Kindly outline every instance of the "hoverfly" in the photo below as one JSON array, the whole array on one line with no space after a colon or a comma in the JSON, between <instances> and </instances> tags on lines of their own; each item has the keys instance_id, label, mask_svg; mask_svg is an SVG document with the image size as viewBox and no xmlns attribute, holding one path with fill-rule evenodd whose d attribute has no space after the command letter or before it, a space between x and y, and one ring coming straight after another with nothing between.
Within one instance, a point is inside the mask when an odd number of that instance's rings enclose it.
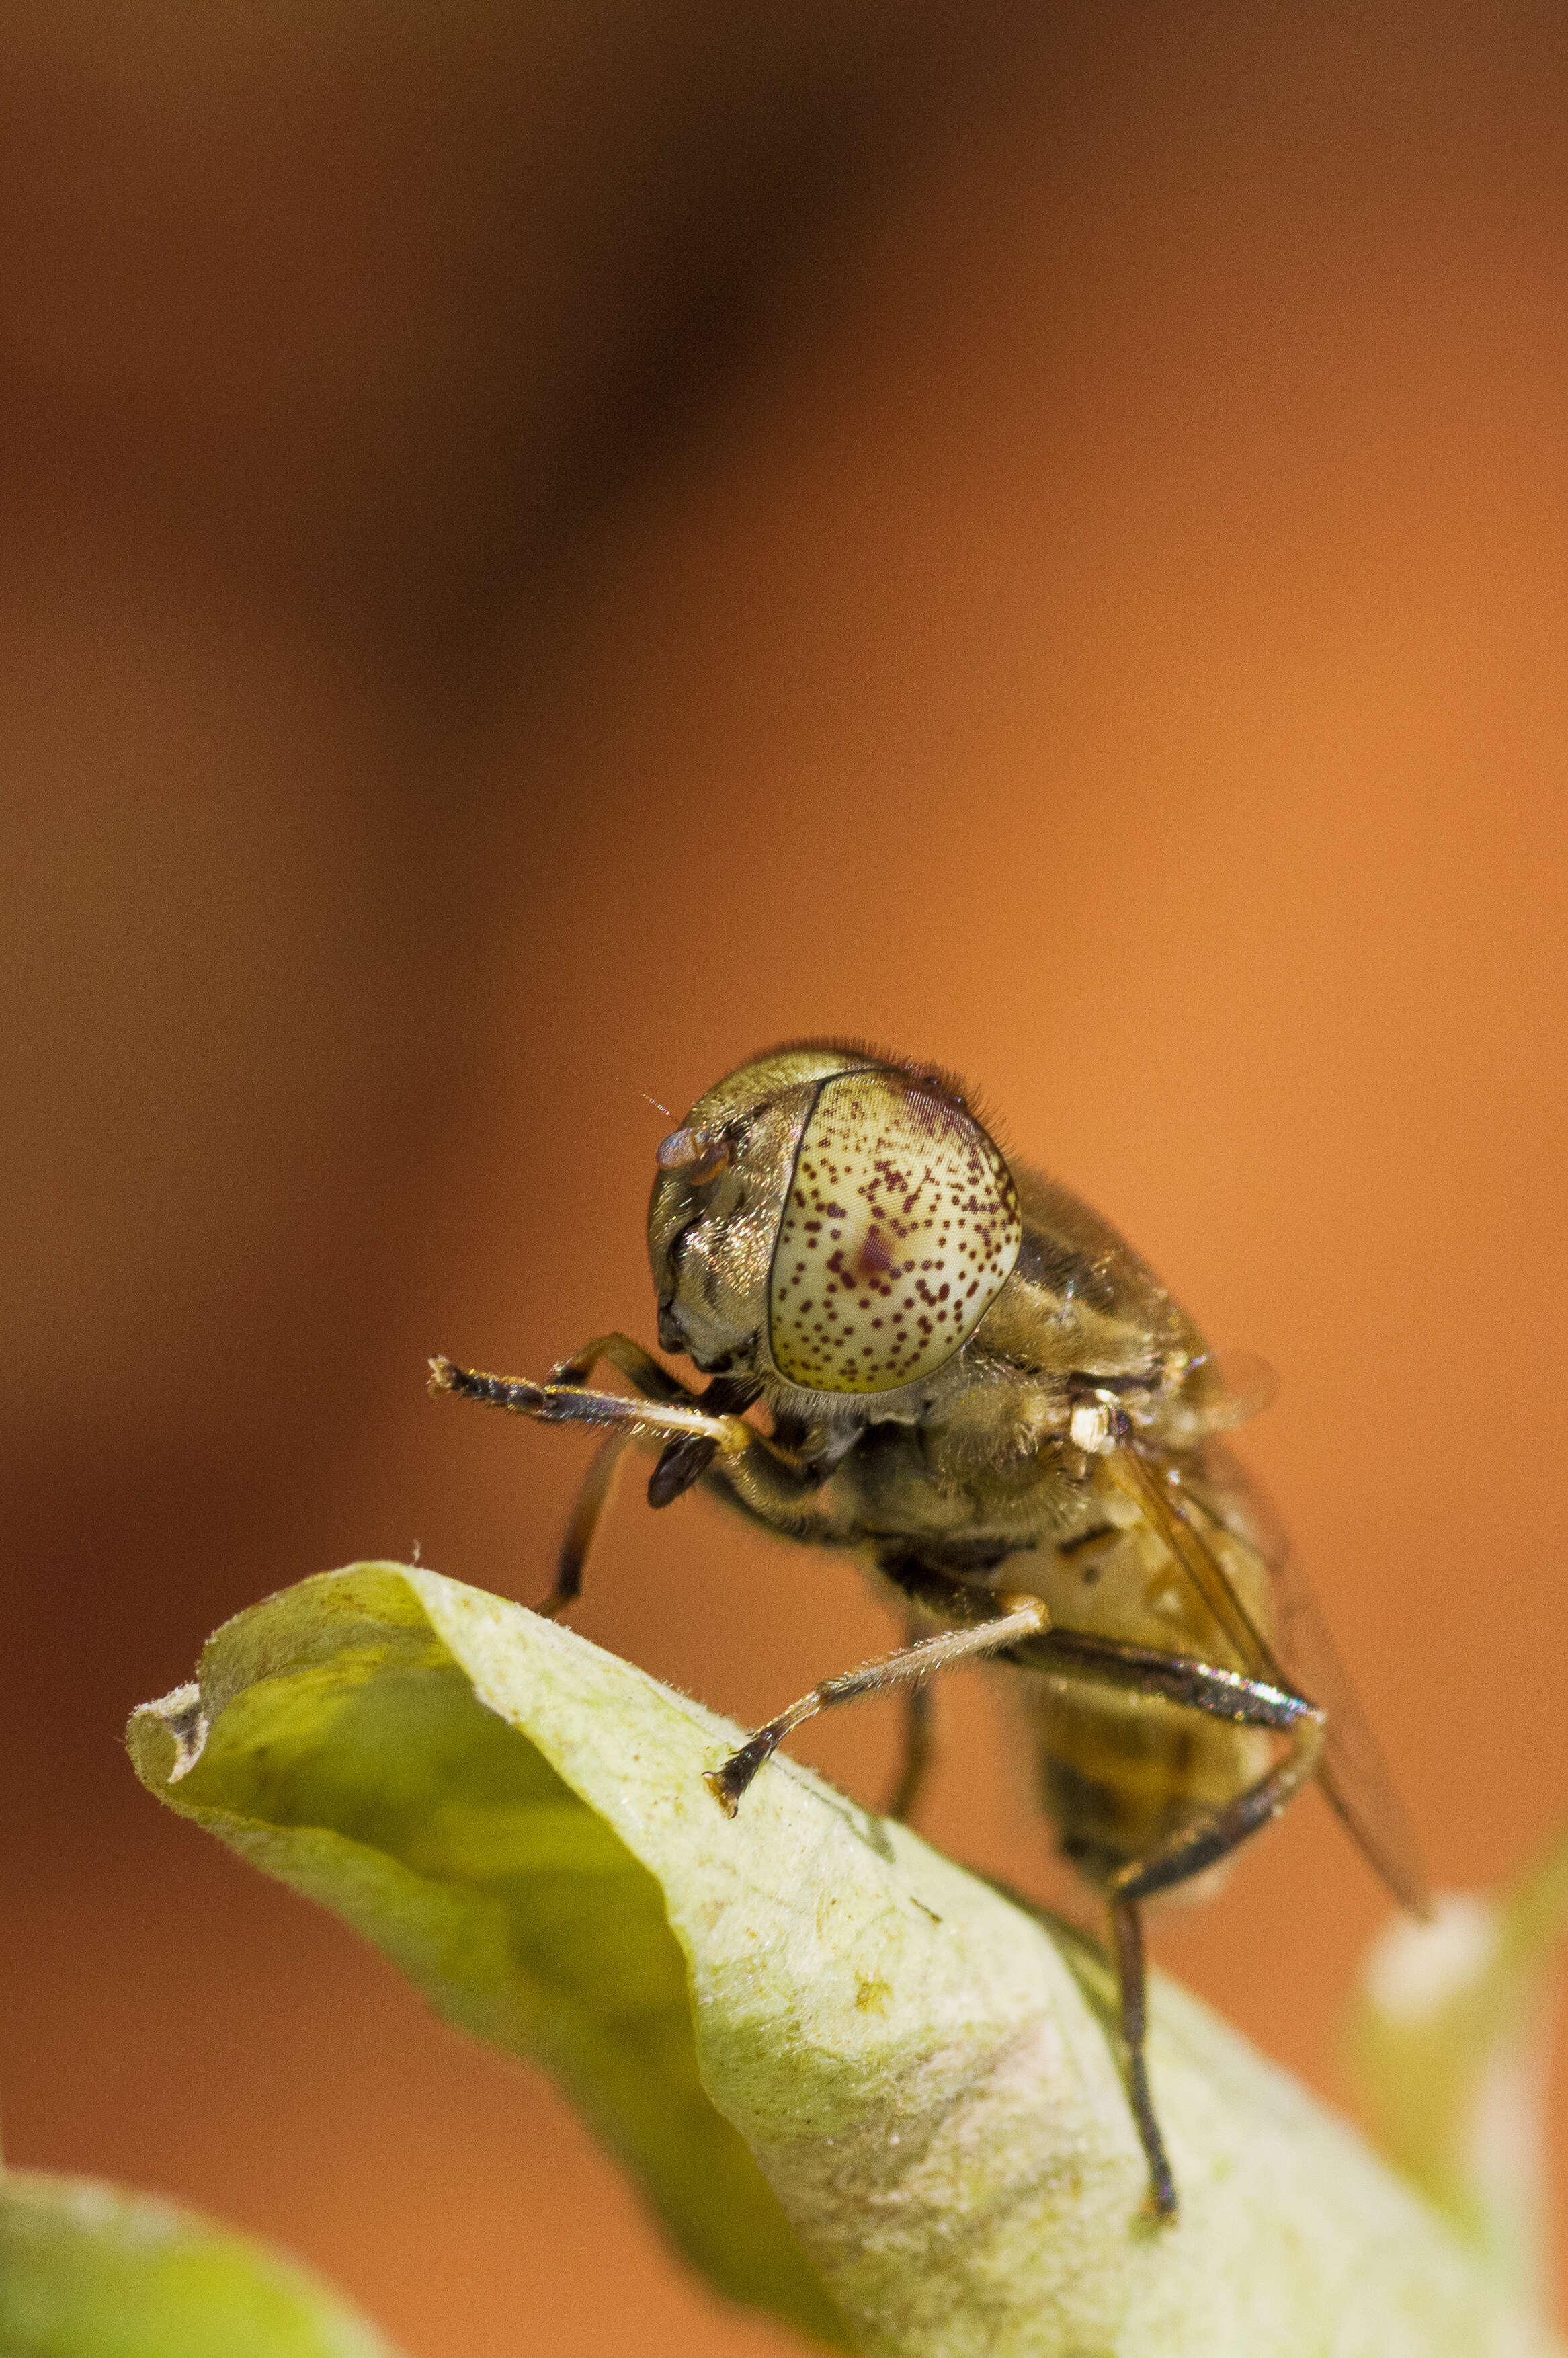
<instances>
[{"instance_id":1,"label":"hoverfly","mask_svg":"<svg viewBox=\"0 0 1568 2358\"><path fill-rule=\"evenodd\" d=\"M907 1614L908 1641L893 1653L822 1682L752 1736L706 1780L729 1816L782 1740L823 1708L898 1687L907 1695L903 1768L892 1810L908 1815L931 1757L927 1679L950 1664L984 1656L1011 1666L1035 1746L1041 1796L1064 1853L1106 1902L1119 1994L1125 2078L1157 2212L1173 2214L1177 2198L1146 2077L1141 1903L1220 1863L1314 1777L1396 1898L1424 1912L1422 1867L1377 1745L1254 1491L1218 1435L1245 1412L1188 1316L1115 1230L1061 1185L1004 1158L954 1076L856 1044L809 1041L764 1052L711 1087L659 1149L647 1228L662 1350L687 1356L709 1380L696 1393L623 1333L596 1337L535 1385L432 1362L432 1386L539 1419L607 1427L566 1535L547 1615L577 1597L596 1521L627 1441L657 1447L648 1499L664 1507L697 1484L777 1534L856 1552ZM637 1399L588 1389L600 1361L630 1381Z\"/></svg>"}]
</instances>

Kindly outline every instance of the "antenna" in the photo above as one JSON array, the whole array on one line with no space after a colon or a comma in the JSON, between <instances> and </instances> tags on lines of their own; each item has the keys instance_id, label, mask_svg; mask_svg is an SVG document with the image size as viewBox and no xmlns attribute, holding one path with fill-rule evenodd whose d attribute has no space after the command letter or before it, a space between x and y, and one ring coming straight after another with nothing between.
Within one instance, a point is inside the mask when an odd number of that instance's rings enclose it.
<instances>
[{"instance_id":1,"label":"antenna","mask_svg":"<svg viewBox=\"0 0 1568 2358\"><path fill-rule=\"evenodd\" d=\"M673 1110L642 1088L619 1076L612 1076L619 1085L627 1087L667 1119L674 1120Z\"/></svg>"}]
</instances>

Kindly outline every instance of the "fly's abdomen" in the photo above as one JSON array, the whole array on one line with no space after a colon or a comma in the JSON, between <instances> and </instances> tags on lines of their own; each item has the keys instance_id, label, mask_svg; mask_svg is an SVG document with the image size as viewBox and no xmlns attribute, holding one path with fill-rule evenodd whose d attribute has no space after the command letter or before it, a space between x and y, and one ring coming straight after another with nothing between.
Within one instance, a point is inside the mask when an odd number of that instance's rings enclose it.
<instances>
[{"instance_id":1,"label":"fly's abdomen","mask_svg":"<svg viewBox=\"0 0 1568 2358\"><path fill-rule=\"evenodd\" d=\"M1021 1683L1034 1747L1040 1798L1055 1828L1059 1849L1093 1884L1102 1884L1120 1867L1149 1856L1184 1830L1230 1801L1266 1770L1272 1748L1267 1734L1215 1722L1158 1698L1091 1692L1046 1677L1026 1674Z\"/></svg>"}]
</instances>

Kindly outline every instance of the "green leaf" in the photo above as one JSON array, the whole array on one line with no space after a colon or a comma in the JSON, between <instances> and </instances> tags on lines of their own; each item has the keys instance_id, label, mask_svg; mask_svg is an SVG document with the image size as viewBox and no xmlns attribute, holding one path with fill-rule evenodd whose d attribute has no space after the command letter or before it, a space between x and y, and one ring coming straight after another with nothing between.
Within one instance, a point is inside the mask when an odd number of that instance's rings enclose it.
<instances>
[{"instance_id":1,"label":"green leaf","mask_svg":"<svg viewBox=\"0 0 1568 2358\"><path fill-rule=\"evenodd\" d=\"M392 2347L309 2274L276 2254L168 2203L93 2181L7 2169L0 2173L0 2350L6 2358L396 2358Z\"/></svg>"},{"instance_id":2,"label":"green leaf","mask_svg":"<svg viewBox=\"0 0 1568 2358\"><path fill-rule=\"evenodd\" d=\"M1183 2199L1177 2224L1155 2225L1108 2024L1108 1988L1095 1953L786 1761L770 1765L728 1822L700 1780L737 1740L728 1725L551 1622L422 1570L372 1564L308 1581L231 1620L206 1648L198 1682L135 1714L129 1741L146 1785L282 1880L330 1905L399 1962L451 2020L550 2064L633 2169L676 2241L722 2288L815 2333L889 2358L1158 2358L1254 2349L1278 2358L1544 2358L1560 2345L1513 2313L1463 2241L1358 2140L1190 1997L1156 1982L1150 2065Z\"/></svg>"},{"instance_id":3,"label":"green leaf","mask_svg":"<svg viewBox=\"0 0 1568 2358\"><path fill-rule=\"evenodd\" d=\"M1568 1842L1563 1842L1499 1901L1451 1894L1440 1900L1432 1924L1395 1924L1377 1943L1367 1961L1348 2028L1349 2057L1379 2143L1476 2245L1519 2298L1543 2312L1548 2302L1546 2124L1549 2010L1568 1919Z\"/></svg>"},{"instance_id":4,"label":"green leaf","mask_svg":"<svg viewBox=\"0 0 1568 2358\"><path fill-rule=\"evenodd\" d=\"M621 1667L529 1614L416 1571L368 1567L308 1582L231 1620L205 1650L200 1682L134 1715L129 1742L143 1780L269 1873L334 1910L384 1952L451 2021L497 2047L543 2061L572 2094L604 2143L626 2164L686 2256L728 2294L773 2311L836 2348L849 2338L744 2142L703 2091L693 2038L686 1963L654 1874L561 1774L548 1743L525 1740L502 1711L501 1691L549 1689L555 1661ZM586 1742L600 1725L635 1811L642 1783L656 1806L661 1783L652 1751L645 1779L636 1766L636 1735L608 1696L581 1714ZM494 1694L480 1669L499 1650ZM719 1815L704 1792L700 1823Z\"/></svg>"}]
</instances>

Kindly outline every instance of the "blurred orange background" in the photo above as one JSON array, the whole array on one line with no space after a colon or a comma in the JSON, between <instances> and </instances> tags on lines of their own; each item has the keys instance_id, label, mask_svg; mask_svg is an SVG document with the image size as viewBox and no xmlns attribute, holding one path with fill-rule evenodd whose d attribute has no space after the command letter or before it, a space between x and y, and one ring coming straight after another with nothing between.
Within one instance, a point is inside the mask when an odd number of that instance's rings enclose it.
<instances>
[{"instance_id":1,"label":"blurred orange background","mask_svg":"<svg viewBox=\"0 0 1568 2358\"><path fill-rule=\"evenodd\" d=\"M654 1335L641 1224L661 1116L770 1039L824 1030L869 1034L971 1075L1012 1148L1072 1183L1127 1230L1219 1344L1264 1351L1283 1391L1246 1444L1293 1531L1444 1887L1486 1885L1525 1863L1568 1816L1563 1546L1568 622L1568 18L1535 5L1119 8L846 5L226 7L84 3L8 12L5 28L0 774L4 776L7 1824L1 2094L10 2158L154 2185L289 2244L333 2274L418 2358L781 2354L789 2344L686 2277L546 2082L461 2044L350 1936L155 1809L117 1747L127 1708L186 1677L211 1627L264 1591L356 1555L402 1554L525 1600L541 1592L585 1444L425 1398L428 1352L531 1374L606 1325ZM881 1645L886 1624L842 1564L749 1538L697 1498L653 1518L626 1484L577 1626L746 1722ZM1382 1899L1316 1797L1308 1797L1205 1909L1162 1920L1156 1952L1291 2066L1332 2092L1334 2027ZM1063 1890L979 1674L947 1682L931 1837L1043 1894ZM817 1726L801 1751L874 1798L894 1746L888 1705Z\"/></svg>"}]
</instances>

